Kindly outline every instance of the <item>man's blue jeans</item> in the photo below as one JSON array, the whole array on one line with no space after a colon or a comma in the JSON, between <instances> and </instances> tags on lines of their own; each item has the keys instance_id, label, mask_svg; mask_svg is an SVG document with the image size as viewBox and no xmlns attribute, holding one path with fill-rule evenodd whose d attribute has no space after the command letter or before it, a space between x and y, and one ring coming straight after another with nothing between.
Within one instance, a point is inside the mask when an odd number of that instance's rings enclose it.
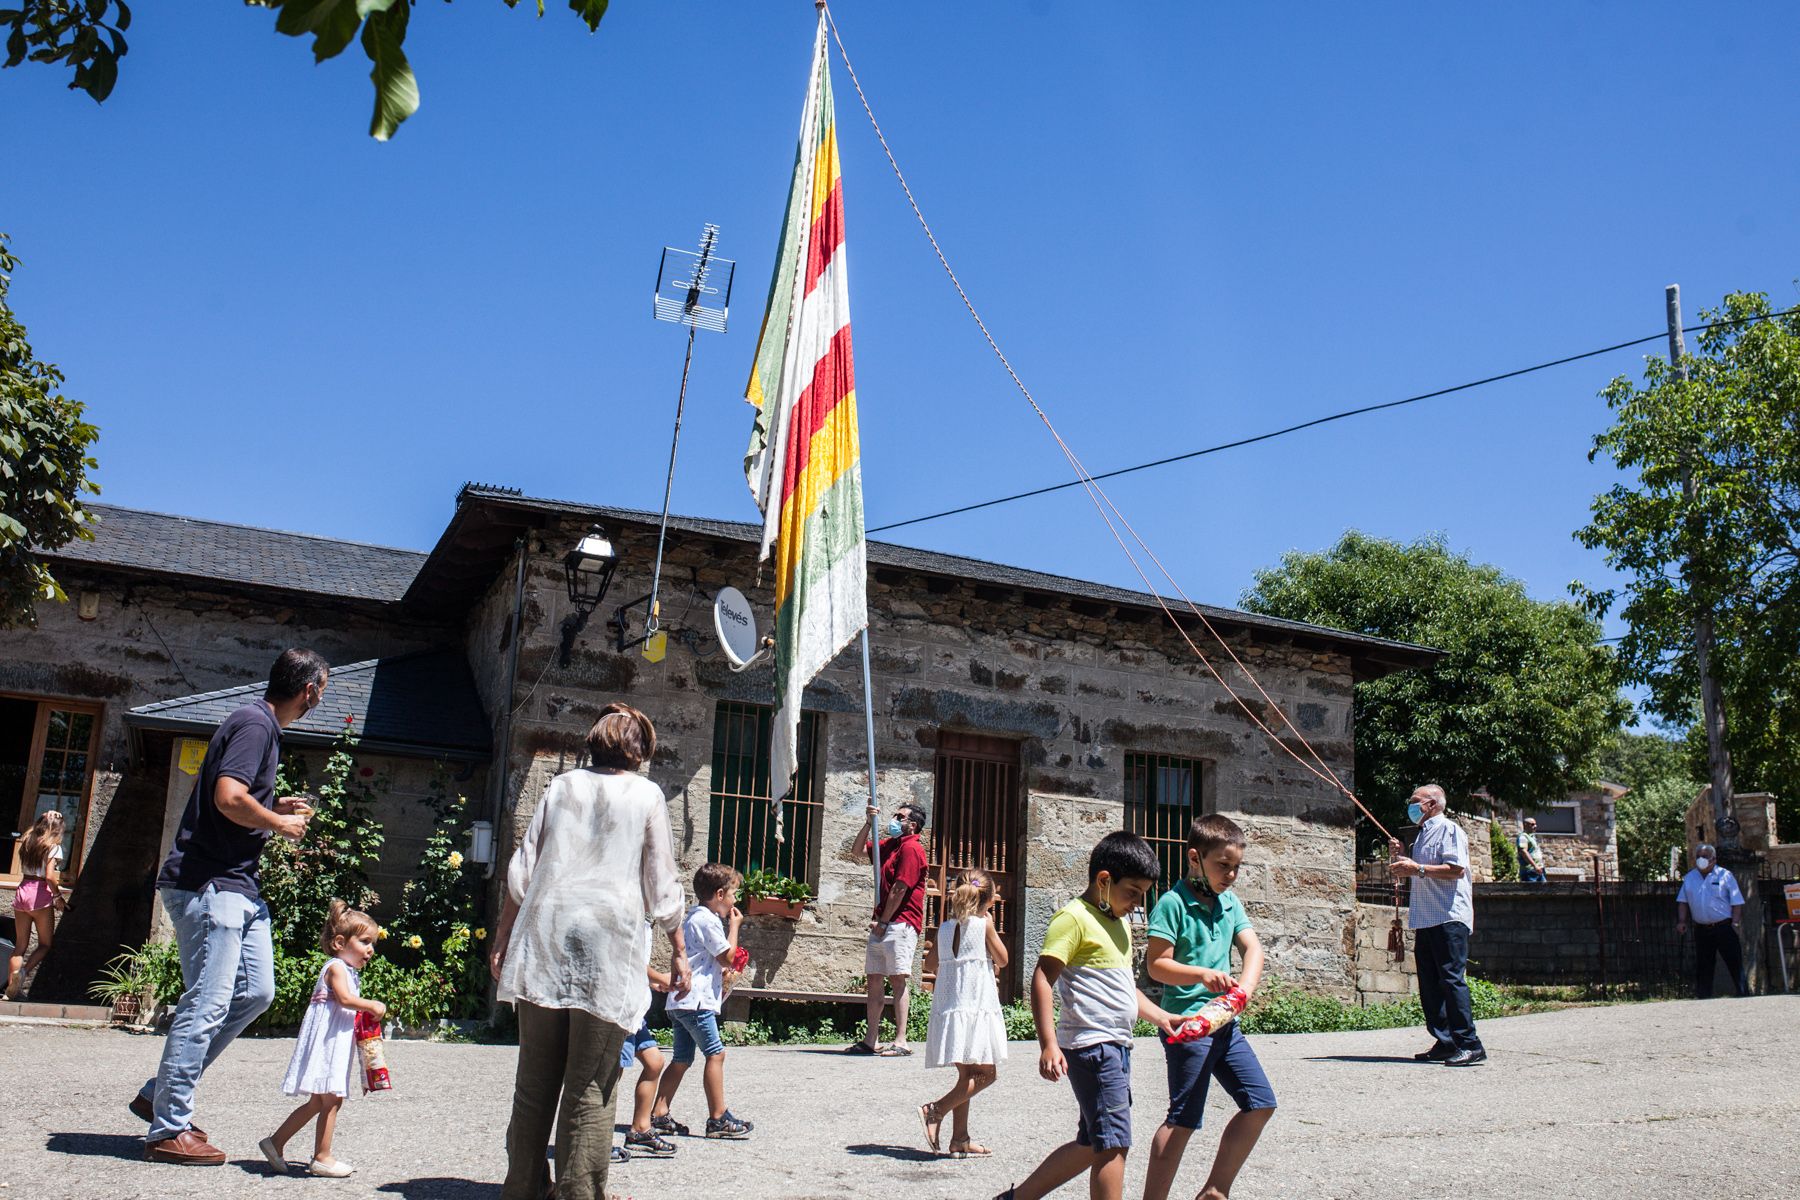
<instances>
[{"instance_id":1,"label":"man's blue jeans","mask_svg":"<svg viewBox=\"0 0 1800 1200\"><path fill-rule=\"evenodd\" d=\"M274 997L275 984L269 909L260 899L210 887L201 892L165 888L161 894L174 927L185 987L173 1016L156 1077L145 1084L141 1093L152 1100L153 1120L145 1140L153 1142L176 1136L192 1124L194 1092L202 1073L237 1036L269 1007Z\"/></svg>"}]
</instances>

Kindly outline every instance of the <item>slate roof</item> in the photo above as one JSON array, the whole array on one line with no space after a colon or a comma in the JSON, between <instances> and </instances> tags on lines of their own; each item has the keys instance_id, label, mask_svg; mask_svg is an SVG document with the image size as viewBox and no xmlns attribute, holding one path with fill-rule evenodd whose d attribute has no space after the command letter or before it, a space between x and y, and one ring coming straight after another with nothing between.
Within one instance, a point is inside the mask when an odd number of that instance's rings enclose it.
<instances>
[{"instance_id":1,"label":"slate roof","mask_svg":"<svg viewBox=\"0 0 1800 1200\"><path fill-rule=\"evenodd\" d=\"M481 554L500 557L474 571L455 563L458 526L474 509L511 509L522 513L585 518L598 522L658 524L660 513L524 496L514 489L470 483L458 494L458 511L427 563L420 569L407 598L425 605L442 599L434 594L444 588L452 593L476 578L484 590L511 546L511 532L502 537L484 530L480 538ZM999 587L1064 595L1109 604L1158 610L1156 598L1148 593L988 561L872 540L866 544L870 568L885 567L984 583ZM1374 673L1421 667L1441 656L1441 651L1408 643L1301 622L1202 604L1197 606L1211 622L1274 631L1336 644L1385 669ZM748 522L670 515L669 529L740 543L759 543L762 527ZM1170 597L1170 607L1181 612L1179 597Z\"/></svg>"},{"instance_id":2,"label":"slate roof","mask_svg":"<svg viewBox=\"0 0 1800 1200\"><path fill-rule=\"evenodd\" d=\"M465 659L460 651L429 651L332 667L321 705L283 731L285 744L328 745L339 736L351 716L366 750L470 760L487 760L491 750L490 728ZM127 724L136 728L209 735L233 710L263 694L266 681L134 707L124 718Z\"/></svg>"},{"instance_id":3,"label":"slate roof","mask_svg":"<svg viewBox=\"0 0 1800 1200\"><path fill-rule=\"evenodd\" d=\"M97 517L94 541L74 541L45 555L51 560L127 569L133 572L194 578L341 598L389 602L399 601L427 558L422 552L94 503L86 505Z\"/></svg>"}]
</instances>

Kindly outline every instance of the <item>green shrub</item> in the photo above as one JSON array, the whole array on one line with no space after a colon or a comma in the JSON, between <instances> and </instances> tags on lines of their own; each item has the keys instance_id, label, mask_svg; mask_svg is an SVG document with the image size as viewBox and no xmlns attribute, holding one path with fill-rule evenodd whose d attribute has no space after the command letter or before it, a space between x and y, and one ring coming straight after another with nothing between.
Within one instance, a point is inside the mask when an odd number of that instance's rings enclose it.
<instances>
[{"instance_id":1,"label":"green shrub","mask_svg":"<svg viewBox=\"0 0 1800 1200\"><path fill-rule=\"evenodd\" d=\"M1493 876L1496 881L1519 881L1520 861L1515 841L1506 834L1499 819L1495 818L1489 820L1489 834Z\"/></svg>"}]
</instances>

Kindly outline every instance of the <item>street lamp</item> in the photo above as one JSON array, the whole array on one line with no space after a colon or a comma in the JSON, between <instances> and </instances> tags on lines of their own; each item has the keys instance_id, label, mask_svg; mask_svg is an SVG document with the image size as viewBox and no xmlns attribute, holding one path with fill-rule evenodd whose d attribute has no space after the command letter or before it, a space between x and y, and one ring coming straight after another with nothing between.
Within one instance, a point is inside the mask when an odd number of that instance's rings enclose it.
<instances>
[{"instance_id":1,"label":"street lamp","mask_svg":"<svg viewBox=\"0 0 1800 1200\"><path fill-rule=\"evenodd\" d=\"M601 527L594 524L563 560L569 598L574 610L561 623L560 666L569 666L575 640L584 627L590 614L603 600L619 560L620 556Z\"/></svg>"}]
</instances>

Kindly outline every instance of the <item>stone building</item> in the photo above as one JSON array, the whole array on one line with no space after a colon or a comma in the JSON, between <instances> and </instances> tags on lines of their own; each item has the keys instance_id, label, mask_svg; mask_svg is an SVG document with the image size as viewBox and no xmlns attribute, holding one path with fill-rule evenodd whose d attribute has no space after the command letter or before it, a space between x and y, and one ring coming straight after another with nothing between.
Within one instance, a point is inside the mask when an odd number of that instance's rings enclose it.
<instances>
[{"instance_id":1,"label":"stone building","mask_svg":"<svg viewBox=\"0 0 1800 1200\"><path fill-rule=\"evenodd\" d=\"M404 810L428 774L447 772L495 824L495 881L551 776L579 764L581 737L606 701L625 698L654 717L660 740L649 774L664 789L684 870L713 859L773 869L809 883L817 897L795 921L755 917L745 938L753 957L749 994L843 994L856 985L873 886L857 840L868 795L859 660L847 653L806 692L801 769L785 806L786 841L776 843L768 751L772 680L766 665L734 673L715 645L710 600L722 585L737 585L764 615L772 601L754 562L758 526L673 517L662 575L666 658L617 648L616 611L630 638L640 633L656 542L655 514L525 497L508 489L466 485L436 547L423 554L102 506L99 537L52 556L73 600L45 609L39 629L0 633L0 713L0 770L13 759L77 817L76 899L64 924L90 926L40 977L64 991L118 943L142 937L151 922L150 879L182 799L184 738L200 738L237 697L216 694L259 682L283 645L313 645L339 666L326 697L339 705L287 740L320 744L346 715L359 715L367 752L395 782L383 813L400 831L395 860L421 831ZM923 805L934 885L963 865L994 871L1002 894L999 923L1015 951L1005 988L1015 994L1051 913L1085 883L1086 855L1100 836L1123 825L1146 833L1173 872L1191 816L1221 810L1246 825L1253 842L1238 884L1279 974L1304 986L1348 996L1356 985L1352 807L1263 734L1196 660L1148 595L982 561L871 542L868 571L878 780L883 802ZM1208 607L1204 614L1339 776L1351 773L1353 684L1430 662L1432 650L1273 618ZM621 552L608 593L589 618L569 598L563 556L597 523ZM87 715L85 756L44 734L46 721ZM25 824L35 802L0 775Z\"/></svg>"},{"instance_id":2,"label":"stone building","mask_svg":"<svg viewBox=\"0 0 1800 1200\"><path fill-rule=\"evenodd\" d=\"M1602 878L1617 879L1619 867L1615 803L1630 789L1619 784L1603 781L1587 789L1572 792L1565 798L1545 803L1529 813L1517 811L1501 818L1505 836L1515 845L1524 815L1536 817L1539 845L1544 854L1547 879L1553 883L1593 880L1597 861Z\"/></svg>"}]
</instances>

